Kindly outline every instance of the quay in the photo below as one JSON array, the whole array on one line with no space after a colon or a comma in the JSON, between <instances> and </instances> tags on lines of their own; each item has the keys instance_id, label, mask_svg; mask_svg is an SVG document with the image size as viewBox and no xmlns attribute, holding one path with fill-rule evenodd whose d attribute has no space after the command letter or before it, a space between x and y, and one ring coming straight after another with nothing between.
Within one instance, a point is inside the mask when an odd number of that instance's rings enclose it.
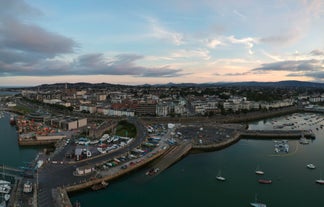
<instances>
[{"instance_id":1,"label":"quay","mask_svg":"<svg viewBox=\"0 0 324 207\"><path fill-rule=\"evenodd\" d=\"M18 144L21 146L34 146L49 145L53 145L59 140L39 140L29 139L31 140L27 139L18 139Z\"/></svg>"},{"instance_id":2,"label":"quay","mask_svg":"<svg viewBox=\"0 0 324 207\"><path fill-rule=\"evenodd\" d=\"M125 169L117 169L117 171L99 174L102 176L100 176L101 178L96 177L92 177L88 182L81 183L76 185L66 186L64 186L64 189L69 193L82 190L90 187L103 181L108 182L118 178L133 171L145 166L162 155L167 151L165 150L159 150L158 152L151 156L146 159L143 159L140 161L131 165Z\"/></svg>"}]
</instances>

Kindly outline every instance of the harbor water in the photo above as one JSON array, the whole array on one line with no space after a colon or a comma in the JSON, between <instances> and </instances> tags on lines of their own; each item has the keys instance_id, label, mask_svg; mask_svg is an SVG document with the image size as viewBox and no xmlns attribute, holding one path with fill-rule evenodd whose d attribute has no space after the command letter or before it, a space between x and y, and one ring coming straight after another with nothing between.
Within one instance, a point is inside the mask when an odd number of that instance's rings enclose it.
<instances>
[{"instance_id":1,"label":"harbor water","mask_svg":"<svg viewBox=\"0 0 324 207\"><path fill-rule=\"evenodd\" d=\"M143 169L110 183L107 189L95 192L89 191L80 192L72 196L72 202L80 201L82 207L101 206L112 206L116 207L125 206L142 207L161 206L177 207L181 206L192 207L202 206L207 207L227 207L250 206L250 202L257 200L264 203L269 207L303 207L310 206L319 207L324 206L324 185L315 184L315 180L320 178L321 174L324 170L324 129L319 128L324 122L324 116L319 114L294 114L287 116L250 123L250 129L271 129L275 126L293 122L294 126L284 126L282 130L291 128L313 130L316 135L316 139L308 145L302 145L296 140L288 140L290 148L288 153L280 152L274 153L274 140L261 140L243 139L228 148L218 151L189 155L156 177L145 176L147 169ZM272 184L261 184L257 182L262 178L272 180ZM216 177L220 170L226 182L217 181ZM257 166L265 172L263 176L255 175ZM313 170L307 169L306 165L312 163L317 167Z\"/></svg>"},{"instance_id":2,"label":"harbor water","mask_svg":"<svg viewBox=\"0 0 324 207\"><path fill-rule=\"evenodd\" d=\"M39 147L19 147L18 142L18 137L16 127L10 125L10 118L11 114L7 112L0 111L0 164L18 168L28 165L28 163L35 159L38 152L43 149Z\"/></svg>"},{"instance_id":3,"label":"harbor water","mask_svg":"<svg viewBox=\"0 0 324 207\"><path fill-rule=\"evenodd\" d=\"M296 140L288 140L289 148L289 153L280 152L274 153L274 140L265 140L243 139L228 148L218 151L195 154L190 154L157 176L145 176L146 169L139 170L110 183L107 189L94 192L90 190L83 191L72 195L71 199L72 203L79 201L82 207L105 206L112 206L116 207L125 206L141 207L160 206L184 206L188 207L205 206L235 207L242 206L250 206L257 196L258 201L265 203L270 207L284 207L288 206L301 207L311 206L316 207L324 206L324 185L315 184L315 180L320 178L324 170L324 129L320 127L324 122L324 114L292 114L292 115L254 122L249 125L249 129L271 129L275 126L281 129L312 129L317 138L309 144L303 146ZM0 164L18 167L34 159L41 148L22 148L18 147L16 129L9 124L10 115L6 113L0 119L1 142L0 147ZM273 183L268 185L258 183L259 178L271 179ZM226 179L224 183L216 179L219 170ZM254 170L258 167L266 173L262 176L256 175ZM305 168L308 163L313 163L317 168L313 170Z\"/></svg>"}]
</instances>

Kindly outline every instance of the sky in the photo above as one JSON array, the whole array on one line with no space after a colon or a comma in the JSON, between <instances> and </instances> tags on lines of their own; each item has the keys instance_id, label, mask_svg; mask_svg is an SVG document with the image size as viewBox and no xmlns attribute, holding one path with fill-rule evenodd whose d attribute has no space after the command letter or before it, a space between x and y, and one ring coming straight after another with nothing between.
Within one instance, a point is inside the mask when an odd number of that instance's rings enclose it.
<instances>
[{"instance_id":1,"label":"sky","mask_svg":"<svg viewBox=\"0 0 324 207\"><path fill-rule=\"evenodd\" d=\"M0 0L0 86L32 86L47 83L79 82L125 84L129 85L175 83L193 83L294 80L324 82L324 0L166 0L161 1L155 0L54 0Z\"/></svg>"}]
</instances>

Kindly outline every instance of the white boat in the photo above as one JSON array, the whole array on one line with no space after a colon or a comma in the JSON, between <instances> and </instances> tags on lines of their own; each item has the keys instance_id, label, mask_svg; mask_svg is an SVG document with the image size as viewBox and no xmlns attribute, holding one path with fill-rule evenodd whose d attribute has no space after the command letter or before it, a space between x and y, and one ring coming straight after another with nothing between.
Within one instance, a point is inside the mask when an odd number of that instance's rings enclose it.
<instances>
[{"instance_id":1,"label":"white boat","mask_svg":"<svg viewBox=\"0 0 324 207\"><path fill-rule=\"evenodd\" d=\"M0 185L0 193L9 194L11 189L11 187L6 185L2 185L1 187Z\"/></svg>"},{"instance_id":2,"label":"white boat","mask_svg":"<svg viewBox=\"0 0 324 207\"><path fill-rule=\"evenodd\" d=\"M255 202L251 202L250 205L256 207L266 207L266 204L258 202L257 200L257 196L255 196Z\"/></svg>"},{"instance_id":3,"label":"white boat","mask_svg":"<svg viewBox=\"0 0 324 207\"><path fill-rule=\"evenodd\" d=\"M308 163L307 168L311 169L315 169L316 168L314 164L309 164Z\"/></svg>"},{"instance_id":4,"label":"white boat","mask_svg":"<svg viewBox=\"0 0 324 207\"><path fill-rule=\"evenodd\" d=\"M8 181L4 180L0 180L0 185L7 184L7 185L12 184Z\"/></svg>"},{"instance_id":5,"label":"white boat","mask_svg":"<svg viewBox=\"0 0 324 207\"><path fill-rule=\"evenodd\" d=\"M5 194L4 196L4 200L7 201L9 201L10 197L10 194Z\"/></svg>"},{"instance_id":6,"label":"white boat","mask_svg":"<svg viewBox=\"0 0 324 207\"><path fill-rule=\"evenodd\" d=\"M321 173L320 179L316 180L315 182L319 184L324 184L324 180L322 179L322 175Z\"/></svg>"},{"instance_id":7,"label":"white boat","mask_svg":"<svg viewBox=\"0 0 324 207\"><path fill-rule=\"evenodd\" d=\"M217 176L216 177L217 180L221 181L225 181L226 179L225 178L221 176L221 171L219 171Z\"/></svg>"},{"instance_id":8,"label":"white boat","mask_svg":"<svg viewBox=\"0 0 324 207\"><path fill-rule=\"evenodd\" d=\"M251 206L258 207L266 207L266 204L260 203L250 203Z\"/></svg>"},{"instance_id":9,"label":"white boat","mask_svg":"<svg viewBox=\"0 0 324 207\"><path fill-rule=\"evenodd\" d=\"M309 142L306 138L302 137L304 138L300 138L299 143L302 144L309 144Z\"/></svg>"},{"instance_id":10,"label":"white boat","mask_svg":"<svg viewBox=\"0 0 324 207\"><path fill-rule=\"evenodd\" d=\"M257 167L255 173L258 175L263 175L265 173L263 171L258 168L260 167Z\"/></svg>"},{"instance_id":11,"label":"white boat","mask_svg":"<svg viewBox=\"0 0 324 207\"><path fill-rule=\"evenodd\" d=\"M317 182L316 183L320 184L324 184L324 180L320 179L319 179L315 181Z\"/></svg>"}]
</instances>

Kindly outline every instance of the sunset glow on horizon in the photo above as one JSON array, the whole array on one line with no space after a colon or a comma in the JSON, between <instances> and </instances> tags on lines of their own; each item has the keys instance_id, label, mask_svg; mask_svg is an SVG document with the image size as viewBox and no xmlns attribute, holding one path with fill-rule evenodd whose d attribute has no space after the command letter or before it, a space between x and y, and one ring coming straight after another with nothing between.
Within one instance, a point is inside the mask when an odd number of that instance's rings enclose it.
<instances>
[{"instance_id":1,"label":"sunset glow on horizon","mask_svg":"<svg viewBox=\"0 0 324 207\"><path fill-rule=\"evenodd\" d=\"M31 86L46 83L78 82L123 84L134 85L142 84L185 83L298 80L303 81L324 82L324 32L323 28L324 2L320 0L280 0L268 1L248 0L236 1L232 0L198 1L191 0L153 1L142 0L136 1L125 0L117 1L95 0L74 1L24 0L2 0L0 4L0 86Z\"/></svg>"}]
</instances>

